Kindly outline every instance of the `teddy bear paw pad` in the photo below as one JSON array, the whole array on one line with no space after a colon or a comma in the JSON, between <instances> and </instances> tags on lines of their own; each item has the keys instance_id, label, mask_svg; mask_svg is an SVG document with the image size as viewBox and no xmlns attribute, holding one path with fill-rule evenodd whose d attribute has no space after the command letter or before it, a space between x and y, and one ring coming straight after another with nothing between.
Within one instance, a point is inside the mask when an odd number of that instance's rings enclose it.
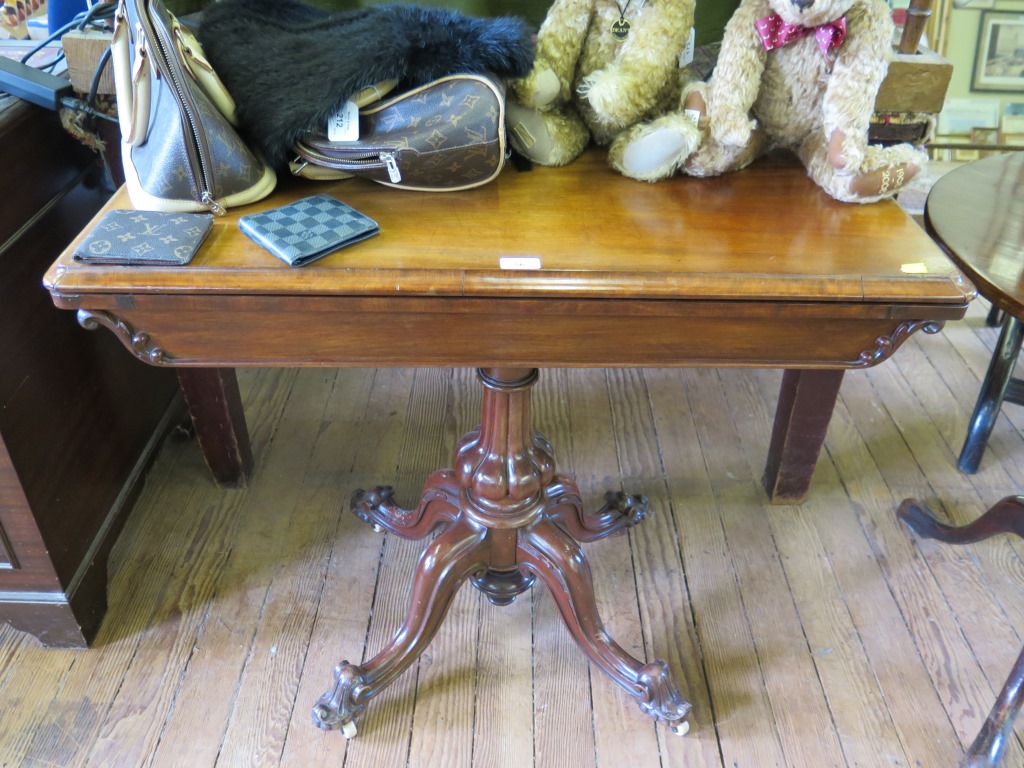
<instances>
[{"instance_id":1,"label":"teddy bear paw pad","mask_svg":"<svg viewBox=\"0 0 1024 768\"><path fill-rule=\"evenodd\" d=\"M629 144L624 151L622 163L624 175L642 179L662 178L672 174L683 160L690 155L695 147L691 139L672 128L664 127L655 130Z\"/></svg>"}]
</instances>

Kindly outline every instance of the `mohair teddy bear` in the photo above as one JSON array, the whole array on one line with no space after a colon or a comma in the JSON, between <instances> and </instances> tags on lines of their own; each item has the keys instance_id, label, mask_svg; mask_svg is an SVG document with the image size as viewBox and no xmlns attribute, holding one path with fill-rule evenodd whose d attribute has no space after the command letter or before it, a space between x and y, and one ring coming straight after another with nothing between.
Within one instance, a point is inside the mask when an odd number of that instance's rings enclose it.
<instances>
[{"instance_id":1,"label":"mohair teddy bear","mask_svg":"<svg viewBox=\"0 0 1024 768\"><path fill-rule=\"evenodd\" d=\"M554 0L538 32L532 71L523 79L511 81L507 103L509 139L518 152L539 165L562 166L576 159L591 139L604 145L624 129L676 107L687 76L681 61L692 31L695 0Z\"/></svg>"},{"instance_id":2,"label":"mohair teddy bear","mask_svg":"<svg viewBox=\"0 0 1024 768\"><path fill-rule=\"evenodd\" d=\"M809 176L832 197L845 202L872 202L894 194L917 174L927 161L926 154L907 143L884 148L867 143L868 128L877 91L886 74L892 53L893 25L888 5L882 0L743 0L726 26L719 60L708 82L690 84L684 91L683 108L636 126L619 137L609 152L609 162L621 173L640 180L657 181L679 171L692 176L711 176L743 168L771 147L787 147L795 150L808 170ZM693 152L694 123L699 124L699 148Z\"/></svg>"}]
</instances>

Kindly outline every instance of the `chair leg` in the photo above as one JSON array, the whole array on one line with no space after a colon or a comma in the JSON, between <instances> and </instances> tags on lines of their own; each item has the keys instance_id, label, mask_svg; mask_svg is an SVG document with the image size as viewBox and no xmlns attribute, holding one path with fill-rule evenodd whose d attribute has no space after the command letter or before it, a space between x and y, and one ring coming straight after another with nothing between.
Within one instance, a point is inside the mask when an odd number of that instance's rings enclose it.
<instances>
[{"instance_id":1,"label":"chair leg","mask_svg":"<svg viewBox=\"0 0 1024 768\"><path fill-rule=\"evenodd\" d=\"M998 502L977 519L964 526L950 526L938 520L926 505L914 499L907 499L902 502L897 513L898 517L919 536L953 544L964 544L982 541L999 534L1013 533L1024 538L1024 496L1008 496ZM1012 737L1015 718L1024 703L1024 650L1022 650L983 726L964 756L959 768L998 768L1007 743Z\"/></svg>"},{"instance_id":2,"label":"chair leg","mask_svg":"<svg viewBox=\"0 0 1024 768\"><path fill-rule=\"evenodd\" d=\"M1024 339L1024 327L1016 317L1007 314L995 351L969 424L968 433L958 461L958 467L963 473L972 474L977 471L1003 401Z\"/></svg>"}]
</instances>

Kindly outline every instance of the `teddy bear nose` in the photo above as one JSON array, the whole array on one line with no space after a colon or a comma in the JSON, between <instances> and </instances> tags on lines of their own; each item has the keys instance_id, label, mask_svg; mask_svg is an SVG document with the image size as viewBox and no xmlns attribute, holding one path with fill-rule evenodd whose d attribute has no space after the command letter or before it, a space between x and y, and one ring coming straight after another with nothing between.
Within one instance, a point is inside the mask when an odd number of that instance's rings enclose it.
<instances>
[{"instance_id":1,"label":"teddy bear nose","mask_svg":"<svg viewBox=\"0 0 1024 768\"><path fill-rule=\"evenodd\" d=\"M815 0L792 0L792 3L802 10L806 9L812 6Z\"/></svg>"}]
</instances>

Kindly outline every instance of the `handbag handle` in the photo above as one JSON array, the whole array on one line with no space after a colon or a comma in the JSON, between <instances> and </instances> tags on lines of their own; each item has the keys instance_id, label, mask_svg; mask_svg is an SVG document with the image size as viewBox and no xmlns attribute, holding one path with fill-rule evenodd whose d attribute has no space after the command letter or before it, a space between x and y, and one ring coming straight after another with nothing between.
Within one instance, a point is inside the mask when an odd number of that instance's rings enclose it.
<instances>
[{"instance_id":1,"label":"handbag handle","mask_svg":"<svg viewBox=\"0 0 1024 768\"><path fill-rule=\"evenodd\" d=\"M179 53L179 59L183 62L185 70L210 99L213 104L224 116L232 126L238 127L236 103L206 57L201 45L189 29L180 23L178 19L172 16L171 28L172 36Z\"/></svg>"},{"instance_id":2,"label":"handbag handle","mask_svg":"<svg viewBox=\"0 0 1024 768\"><path fill-rule=\"evenodd\" d=\"M132 67L130 31L128 18L124 0L122 0L117 11L111 45L111 50L118 115L122 139L125 143L135 146L142 144L147 136L150 107L151 69L149 65L145 37L140 27L136 39L135 63Z\"/></svg>"}]
</instances>

